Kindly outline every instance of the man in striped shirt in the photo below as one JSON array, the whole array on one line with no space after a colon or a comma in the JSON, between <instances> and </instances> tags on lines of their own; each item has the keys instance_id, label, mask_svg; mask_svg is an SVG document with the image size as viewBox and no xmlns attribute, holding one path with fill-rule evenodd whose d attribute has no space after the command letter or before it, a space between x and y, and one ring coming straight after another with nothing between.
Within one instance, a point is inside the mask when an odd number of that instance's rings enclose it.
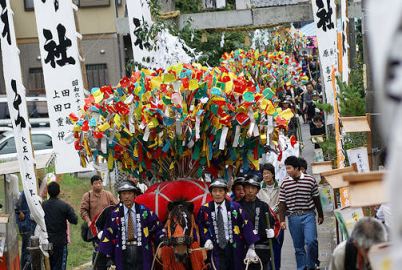
<instances>
[{"instance_id":1,"label":"man in striped shirt","mask_svg":"<svg viewBox=\"0 0 402 270\"><path fill-rule=\"evenodd\" d=\"M288 176L282 182L279 195L279 216L282 229L286 229L285 214L288 216L288 222L290 233L292 237L295 251L297 266L297 270L305 270L316 269L318 262L318 249L317 232L315 216L316 216L315 209L317 210L318 216L318 224L322 224L324 219L317 184L315 180L312 176L305 174L300 171L300 163L297 157L291 156L285 160L286 169Z\"/></svg>"}]
</instances>

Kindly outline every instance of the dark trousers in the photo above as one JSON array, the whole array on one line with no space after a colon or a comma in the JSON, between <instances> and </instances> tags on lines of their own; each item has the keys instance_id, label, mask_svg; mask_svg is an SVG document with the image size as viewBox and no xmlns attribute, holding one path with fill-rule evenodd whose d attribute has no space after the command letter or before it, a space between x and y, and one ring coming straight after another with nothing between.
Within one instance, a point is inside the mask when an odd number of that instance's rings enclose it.
<instances>
[{"instance_id":1,"label":"dark trousers","mask_svg":"<svg viewBox=\"0 0 402 270\"><path fill-rule=\"evenodd\" d=\"M221 270L229 270L234 269L234 266L233 253L231 248L230 245L226 245L225 249L221 249L220 247L215 247L213 250L213 263L215 264L215 268ZM212 269L214 269L213 266Z\"/></svg>"},{"instance_id":2,"label":"dark trousers","mask_svg":"<svg viewBox=\"0 0 402 270\"><path fill-rule=\"evenodd\" d=\"M277 238L272 239L273 245L274 258L275 270L279 270L281 266L281 250L283 245L284 239L284 232L285 231L281 230ZM271 263L268 264L269 268L268 269L272 270Z\"/></svg>"},{"instance_id":3,"label":"dark trousers","mask_svg":"<svg viewBox=\"0 0 402 270\"><path fill-rule=\"evenodd\" d=\"M50 262L51 270L64 270L66 269L67 253L67 245L63 245L65 246L53 246L53 250L51 251L50 258L49 257Z\"/></svg>"},{"instance_id":4,"label":"dark trousers","mask_svg":"<svg viewBox=\"0 0 402 270\"><path fill-rule=\"evenodd\" d=\"M255 251L258 256L260 260L256 263L250 263L248 269L253 270L269 270L268 265L270 262L271 257L270 252L269 246L268 244L263 246L265 246L265 248L260 248L256 246ZM261 264L262 265L263 268L261 268Z\"/></svg>"},{"instance_id":5,"label":"dark trousers","mask_svg":"<svg viewBox=\"0 0 402 270\"><path fill-rule=\"evenodd\" d=\"M94 267L94 270L107 270L112 264L113 263L108 264L110 260L107 256L103 254L98 252L96 255L95 259L93 263Z\"/></svg>"},{"instance_id":6,"label":"dark trousers","mask_svg":"<svg viewBox=\"0 0 402 270\"><path fill-rule=\"evenodd\" d=\"M94 263L96 258L98 246L98 239L96 238L95 237L92 241L93 248L94 248L92 256L92 263L94 266Z\"/></svg>"},{"instance_id":7,"label":"dark trousers","mask_svg":"<svg viewBox=\"0 0 402 270\"><path fill-rule=\"evenodd\" d=\"M124 270L142 270L143 268L143 260L142 251L141 247L139 247L135 245L127 245L126 250L123 251L123 264Z\"/></svg>"},{"instance_id":8,"label":"dark trousers","mask_svg":"<svg viewBox=\"0 0 402 270\"><path fill-rule=\"evenodd\" d=\"M31 234L30 232L25 232L21 234L22 236L21 256L20 261L21 267L20 265L21 270L30 270L31 268L31 264L30 266L31 261L31 257L28 249L30 240Z\"/></svg>"}]
</instances>

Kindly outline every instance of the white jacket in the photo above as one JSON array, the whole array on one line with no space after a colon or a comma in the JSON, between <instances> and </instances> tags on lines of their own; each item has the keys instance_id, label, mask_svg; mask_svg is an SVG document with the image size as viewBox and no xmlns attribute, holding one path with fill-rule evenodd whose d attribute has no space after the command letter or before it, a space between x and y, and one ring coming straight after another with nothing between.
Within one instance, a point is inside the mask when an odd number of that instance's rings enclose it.
<instances>
[{"instance_id":1,"label":"white jacket","mask_svg":"<svg viewBox=\"0 0 402 270\"><path fill-rule=\"evenodd\" d=\"M267 185L263 183L262 182L262 186L260 190L257 195L258 198L264 202L266 202L272 210L276 213L278 212L279 198L279 186L274 185L270 186Z\"/></svg>"}]
</instances>

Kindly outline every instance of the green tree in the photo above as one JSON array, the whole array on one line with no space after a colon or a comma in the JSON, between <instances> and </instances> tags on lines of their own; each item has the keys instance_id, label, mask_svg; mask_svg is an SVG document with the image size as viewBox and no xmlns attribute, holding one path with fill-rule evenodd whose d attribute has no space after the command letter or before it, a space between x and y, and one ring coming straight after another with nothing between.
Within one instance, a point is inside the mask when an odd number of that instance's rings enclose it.
<instances>
[{"instance_id":1,"label":"green tree","mask_svg":"<svg viewBox=\"0 0 402 270\"><path fill-rule=\"evenodd\" d=\"M196 13L201 11L202 1L200 0L176 0L175 3L175 5L177 10L180 10L181 13Z\"/></svg>"},{"instance_id":2,"label":"green tree","mask_svg":"<svg viewBox=\"0 0 402 270\"><path fill-rule=\"evenodd\" d=\"M361 116L365 115L366 111L365 97L363 87L362 76L359 71L352 71L351 76L349 84L344 83L337 77L337 82L339 86L340 92L338 96L339 97L340 111L340 116Z\"/></svg>"},{"instance_id":3,"label":"green tree","mask_svg":"<svg viewBox=\"0 0 402 270\"><path fill-rule=\"evenodd\" d=\"M244 42L245 37L249 33L241 32L228 32L224 33L224 44L222 48L221 45L222 32L214 31L203 31L195 30L191 29L190 24L187 24L187 26L183 28L183 30L179 32L179 36L185 41L187 45L195 49L199 52L202 52L202 55L198 62L204 65L215 66L219 66L221 56L226 52L230 52L237 49L241 48L245 49ZM207 42L202 42L202 36L206 34Z\"/></svg>"}]
</instances>

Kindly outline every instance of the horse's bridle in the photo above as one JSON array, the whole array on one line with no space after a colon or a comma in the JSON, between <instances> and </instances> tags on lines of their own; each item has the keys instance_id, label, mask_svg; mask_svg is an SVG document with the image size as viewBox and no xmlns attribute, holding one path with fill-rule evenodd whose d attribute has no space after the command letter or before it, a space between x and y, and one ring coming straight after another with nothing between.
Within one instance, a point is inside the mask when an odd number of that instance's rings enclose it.
<instances>
[{"instance_id":1,"label":"horse's bridle","mask_svg":"<svg viewBox=\"0 0 402 270\"><path fill-rule=\"evenodd\" d=\"M190 246L193 241L193 238L190 236L186 235L182 237L172 237L167 241L169 241L169 245L174 246L183 245Z\"/></svg>"}]
</instances>

